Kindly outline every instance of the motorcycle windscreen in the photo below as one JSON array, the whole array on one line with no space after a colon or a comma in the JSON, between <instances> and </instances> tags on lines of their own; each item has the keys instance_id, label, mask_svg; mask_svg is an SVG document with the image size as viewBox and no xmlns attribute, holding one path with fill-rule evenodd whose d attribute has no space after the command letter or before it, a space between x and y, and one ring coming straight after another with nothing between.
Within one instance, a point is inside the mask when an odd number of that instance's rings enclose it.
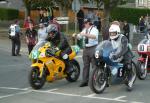
<instances>
[{"instance_id":1,"label":"motorcycle windscreen","mask_svg":"<svg viewBox=\"0 0 150 103\"><path fill-rule=\"evenodd\" d=\"M44 46L47 42L43 41L42 42L38 42L34 47L29 56L30 59L37 59L40 53L39 50L39 48Z\"/></svg>"},{"instance_id":2,"label":"motorcycle windscreen","mask_svg":"<svg viewBox=\"0 0 150 103\"><path fill-rule=\"evenodd\" d=\"M137 45L142 44L149 44L150 46L150 40L148 39L142 39L144 40L140 41L141 42Z\"/></svg>"},{"instance_id":3,"label":"motorcycle windscreen","mask_svg":"<svg viewBox=\"0 0 150 103\"><path fill-rule=\"evenodd\" d=\"M113 48L111 42L108 40L104 40L106 41L103 41L97 46L96 51L99 50L100 54L100 55L105 63L108 65L113 66L117 65L117 63L112 61L113 60L109 60L111 59L109 58L111 53L113 50Z\"/></svg>"}]
</instances>

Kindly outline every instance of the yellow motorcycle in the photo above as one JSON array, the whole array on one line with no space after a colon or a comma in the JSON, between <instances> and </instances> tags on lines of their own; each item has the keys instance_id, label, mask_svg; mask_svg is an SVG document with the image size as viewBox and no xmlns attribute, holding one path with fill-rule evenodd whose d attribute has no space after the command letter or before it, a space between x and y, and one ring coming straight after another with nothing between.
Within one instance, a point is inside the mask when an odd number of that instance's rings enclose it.
<instances>
[{"instance_id":1,"label":"yellow motorcycle","mask_svg":"<svg viewBox=\"0 0 150 103\"><path fill-rule=\"evenodd\" d=\"M35 89L41 89L45 83L46 82L53 82L53 81L61 79L66 78L67 81L72 82L76 82L78 80L80 73L80 67L78 62L74 59L77 54L79 51L79 47L77 46L72 46L72 52L69 56L69 59L71 64L73 68L73 72L69 73L66 73L66 66L63 60L60 59L59 55L61 51L51 46L50 42L40 42L42 43L38 43L33 49L32 52L31 52L29 57L32 62L30 74L29 72L29 82L32 88Z\"/></svg>"}]
</instances>

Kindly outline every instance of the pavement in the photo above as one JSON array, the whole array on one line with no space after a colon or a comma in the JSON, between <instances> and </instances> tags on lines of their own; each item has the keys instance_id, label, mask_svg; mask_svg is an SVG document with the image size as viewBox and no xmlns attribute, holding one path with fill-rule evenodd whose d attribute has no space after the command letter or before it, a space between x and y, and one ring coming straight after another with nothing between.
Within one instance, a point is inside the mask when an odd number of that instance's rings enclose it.
<instances>
[{"instance_id":1,"label":"pavement","mask_svg":"<svg viewBox=\"0 0 150 103\"><path fill-rule=\"evenodd\" d=\"M142 81L138 80L138 77L136 81L134 89L130 92L126 91L126 86L123 84L115 85L111 85L108 89L107 87L103 94L96 94L92 92L88 86L82 88L78 86L81 82L81 75L78 81L74 83L70 83L65 80L66 79L62 80L56 81L52 83L46 83L42 89L38 90L33 90L30 86L28 80L28 75L30 70L30 66L31 64L28 58L27 53L27 48L26 44L22 41L22 45L21 52L22 56L18 56L12 57L11 54L11 43L9 39L5 36L1 36L0 39L0 92L0 103L17 103L15 102L22 103L74 103L149 103L150 88L150 77L148 76L146 80ZM81 68L81 73L82 73L83 64L82 57L81 59L82 51L76 58L80 64Z\"/></svg>"}]
</instances>

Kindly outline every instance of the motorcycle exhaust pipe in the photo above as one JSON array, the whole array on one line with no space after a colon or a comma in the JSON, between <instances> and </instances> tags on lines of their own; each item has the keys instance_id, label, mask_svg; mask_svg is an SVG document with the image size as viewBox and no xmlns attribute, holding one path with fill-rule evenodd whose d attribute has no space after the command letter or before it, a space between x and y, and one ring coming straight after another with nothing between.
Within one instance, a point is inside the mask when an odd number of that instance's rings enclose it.
<instances>
[{"instance_id":1,"label":"motorcycle exhaust pipe","mask_svg":"<svg viewBox=\"0 0 150 103\"><path fill-rule=\"evenodd\" d=\"M146 70L147 69L148 57L148 55L146 58L145 69Z\"/></svg>"}]
</instances>

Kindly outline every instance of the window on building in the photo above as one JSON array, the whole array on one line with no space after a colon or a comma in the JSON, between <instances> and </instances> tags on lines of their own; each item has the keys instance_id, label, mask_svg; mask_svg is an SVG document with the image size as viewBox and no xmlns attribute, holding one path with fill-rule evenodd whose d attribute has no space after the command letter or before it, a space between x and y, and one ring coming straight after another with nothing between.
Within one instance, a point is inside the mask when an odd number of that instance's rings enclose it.
<instances>
[{"instance_id":1,"label":"window on building","mask_svg":"<svg viewBox=\"0 0 150 103\"><path fill-rule=\"evenodd\" d=\"M140 6L144 6L144 0L138 0L138 5Z\"/></svg>"}]
</instances>

